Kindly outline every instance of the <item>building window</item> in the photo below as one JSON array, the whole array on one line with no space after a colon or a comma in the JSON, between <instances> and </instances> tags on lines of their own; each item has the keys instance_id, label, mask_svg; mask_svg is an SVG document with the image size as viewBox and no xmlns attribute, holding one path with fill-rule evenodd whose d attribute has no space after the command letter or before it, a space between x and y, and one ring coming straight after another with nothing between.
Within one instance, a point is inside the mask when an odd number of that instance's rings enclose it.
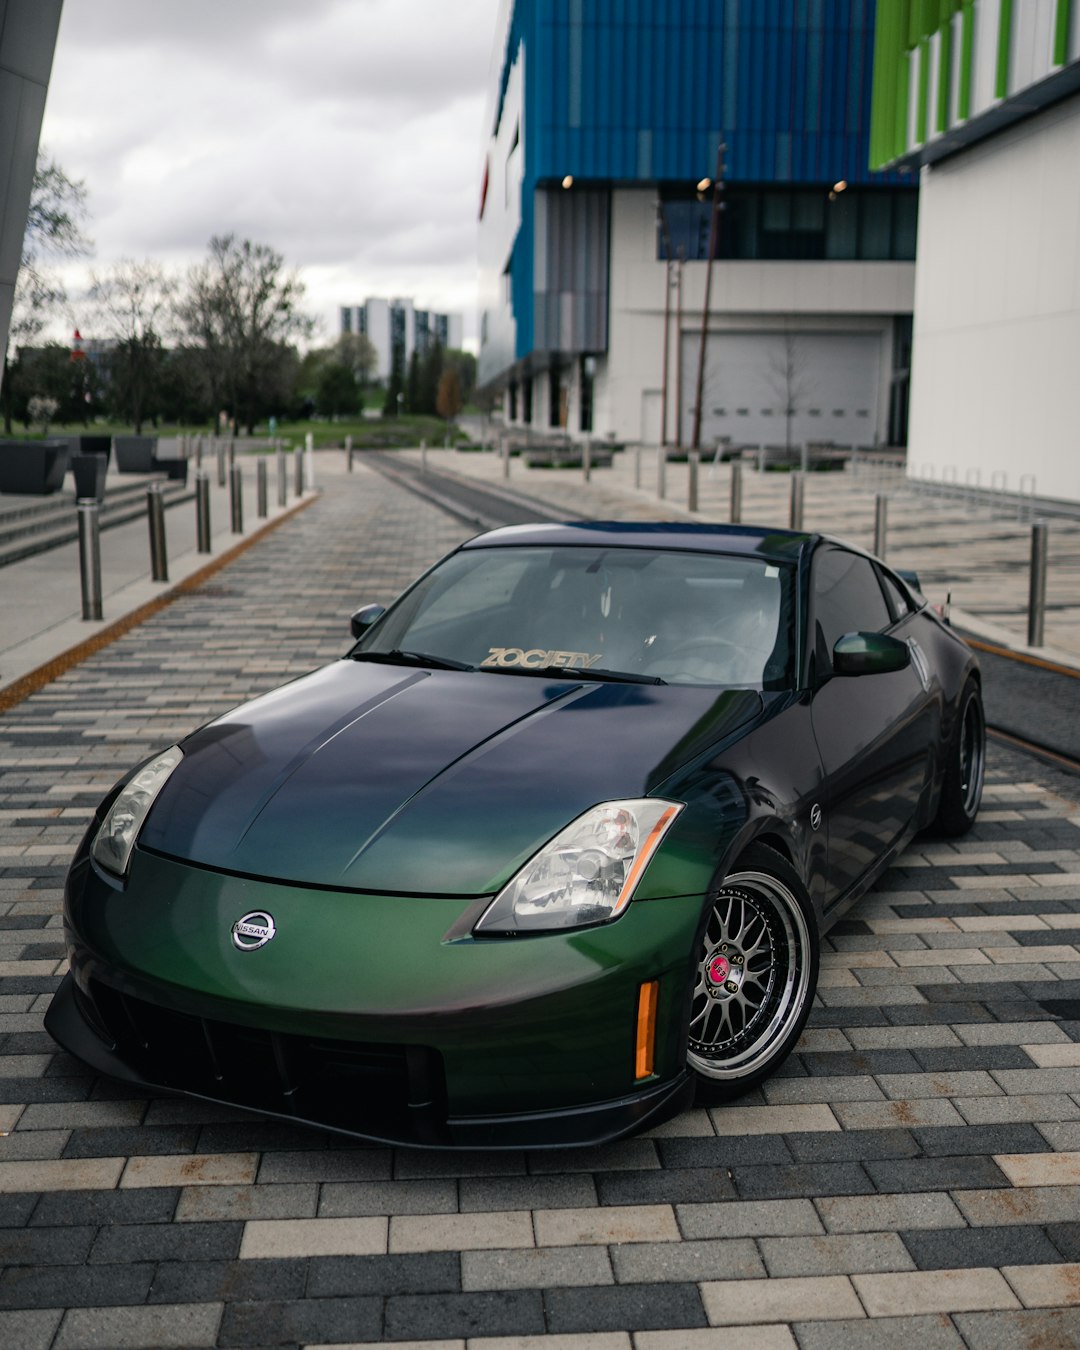
<instances>
[{"instance_id":1,"label":"building window","mask_svg":"<svg viewBox=\"0 0 1080 1350\"><path fill-rule=\"evenodd\" d=\"M518 386L516 382L511 382L508 387L509 405L509 421L516 422L518 418Z\"/></svg>"},{"instance_id":2,"label":"building window","mask_svg":"<svg viewBox=\"0 0 1080 1350\"><path fill-rule=\"evenodd\" d=\"M531 424L533 419L533 383L531 377L526 377L522 383L522 421L527 424Z\"/></svg>"},{"instance_id":3,"label":"building window","mask_svg":"<svg viewBox=\"0 0 1080 1350\"><path fill-rule=\"evenodd\" d=\"M351 307L342 307L340 312L341 326L341 332L346 335L352 331L352 311Z\"/></svg>"},{"instance_id":4,"label":"building window","mask_svg":"<svg viewBox=\"0 0 1080 1350\"><path fill-rule=\"evenodd\" d=\"M594 392L596 363L595 356L582 356L580 363L580 379L579 424L580 430L584 432L591 432L593 428Z\"/></svg>"},{"instance_id":5,"label":"building window","mask_svg":"<svg viewBox=\"0 0 1080 1350\"><path fill-rule=\"evenodd\" d=\"M886 260L909 261L914 260L918 189L849 188L829 198L829 189L776 186L749 187L737 186L725 190L715 257L734 260ZM670 232L672 253L694 261L707 258L711 215L711 198L700 201L690 192L668 192L664 194L663 211ZM662 226L657 231L657 258L663 259L667 256Z\"/></svg>"}]
</instances>

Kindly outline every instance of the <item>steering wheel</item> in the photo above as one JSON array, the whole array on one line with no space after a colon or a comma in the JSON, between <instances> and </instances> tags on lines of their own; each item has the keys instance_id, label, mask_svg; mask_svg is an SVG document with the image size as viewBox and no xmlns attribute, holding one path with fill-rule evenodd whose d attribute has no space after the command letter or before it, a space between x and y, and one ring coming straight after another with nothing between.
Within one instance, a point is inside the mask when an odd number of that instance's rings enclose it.
<instances>
[{"instance_id":1,"label":"steering wheel","mask_svg":"<svg viewBox=\"0 0 1080 1350\"><path fill-rule=\"evenodd\" d=\"M728 668L745 656L745 650L740 645L719 637L708 636L688 639L671 647L643 665L641 672L663 678L676 677L687 683L722 683Z\"/></svg>"}]
</instances>

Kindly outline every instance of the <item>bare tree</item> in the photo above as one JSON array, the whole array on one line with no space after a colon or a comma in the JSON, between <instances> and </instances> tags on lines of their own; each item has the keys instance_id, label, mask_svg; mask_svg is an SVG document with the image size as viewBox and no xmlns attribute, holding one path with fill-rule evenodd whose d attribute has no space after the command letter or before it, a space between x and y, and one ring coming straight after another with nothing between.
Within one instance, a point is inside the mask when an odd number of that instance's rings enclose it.
<instances>
[{"instance_id":1,"label":"bare tree","mask_svg":"<svg viewBox=\"0 0 1080 1350\"><path fill-rule=\"evenodd\" d=\"M232 234L211 239L209 257L189 270L186 292L175 309L185 339L202 354L206 377L216 405L225 407L251 432L261 414L281 406L291 391L285 387L296 371L296 360L288 341L308 335L313 324L298 308L305 289L296 272L284 270L284 258L269 246L240 239Z\"/></svg>"},{"instance_id":2,"label":"bare tree","mask_svg":"<svg viewBox=\"0 0 1080 1350\"><path fill-rule=\"evenodd\" d=\"M768 382L779 401L785 420L785 447L789 458L792 451L792 432L793 420L810 396L812 389L812 382L809 377L807 363L797 336L785 327L783 346L781 351L770 356Z\"/></svg>"},{"instance_id":3,"label":"bare tree","mask_svg":"<svg viewBox=\"0 0 1080 1350\"><path fill-rule=\"evenodd\" d=\"M164 355L161 338L176 291L176 282L153 260L120 259L103 274L93 273L89 297L95 308L101 332L117 342L109 362L116 403L130 416L136 434L140 434L160 373Z\"/></svg>"},{"instance_id":4,"label":"bare tree","mask_svg":"<svg viewBox=\"0 0 1080 1350\"><path fill-rule=\"evenodd\" d=\"M33 342L40 336L51 311L60 308L67 300L62 283L47 268L48 259L73 258L87 254L92 246L83 229L87 214L85 184L67 177L56 161L40 150L35 168L26 227L2 374L4 430L11 434L12 407L9 381L10 353Z\"/></svg>"}]
</instances>

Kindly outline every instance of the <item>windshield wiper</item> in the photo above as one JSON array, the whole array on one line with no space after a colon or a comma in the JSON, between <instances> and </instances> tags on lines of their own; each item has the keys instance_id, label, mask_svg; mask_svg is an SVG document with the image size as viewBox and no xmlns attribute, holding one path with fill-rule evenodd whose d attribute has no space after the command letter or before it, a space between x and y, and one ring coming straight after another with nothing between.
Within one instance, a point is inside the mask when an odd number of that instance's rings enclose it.
<instances>
[{"instance_id":1,"label":"windshield wiper","mask_svg":"<svg viewBox=\"0 0 1080 1350\"><path fill-rule=\"evenodd\" d=\"M513 666L481 667L484 671L491 671L500 674L554 678L634 683L656 685L666 685L667 681L659 677L651 676L630 672L624 672L598 668L573 668L565 666L548 665L536 667Z\"/></svg>"},{"instance_id":2,"label":"windshield wiper","mask_svg":"<svg viewBox=\"0 0 1080 1350\"><path fill-rule=\"evenodd\" d=\"M387 652L364 650L354 653L352 659L382 662L392 664L427 667L444 670L465 671L476 670L473 665L426 653L399 649L393 649Z\"/></svg>"}]
</instances>

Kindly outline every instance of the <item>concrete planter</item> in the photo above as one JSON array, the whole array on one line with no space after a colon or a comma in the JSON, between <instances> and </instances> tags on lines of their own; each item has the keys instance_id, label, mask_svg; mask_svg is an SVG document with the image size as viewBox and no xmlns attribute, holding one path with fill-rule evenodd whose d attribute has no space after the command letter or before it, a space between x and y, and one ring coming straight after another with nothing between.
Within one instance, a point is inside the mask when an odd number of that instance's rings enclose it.
<instances>
[{"instance_id":1,"label":"concrete planter","mask_svg":"<svg viewBox=\"0 0 1080 1350\"><path fill-rule=\"evenodd\" d=\"M111 436L101 435L75 435L67 438L72 457L80 454L85 455L90 454L103 455L108 463L112 451L113 441Z\"/></svg>"},{"instance_id":2,"label":"concrete planter","mask_svg":"<svg viewBox=\"0 0 1080 1350\"><path fill-rule=\"evenodd\" d=\"M147 436L118 436L112 439L115 450L117 471L121 473L137 473L148 474L155 471L154 458L158 438Z\"/></svg>"},{"instance_id":3,"label":"concrete planter","mask_svg":"<svg viewBox=\"0 0 1080 1350\"><path fill-rule=\"evenodd\" d=\"M104 497L108 461L106 454L92 453L84 453L71 455L70 466L73 474L77 499L93 499L101 503Z\"/></svg>"},{"instance_id":4,"label":"concrete planter","mask_svg":"<svg viewBox=\"0 0 1080 1350\"><path fill-rule=\"evenodd\" d=\"M16 441L0 442L0 493L31 495L50 495L60 489L68 466L69 450L66 441L57 440L39 441Z\"/></svg>"}]
</instances>

